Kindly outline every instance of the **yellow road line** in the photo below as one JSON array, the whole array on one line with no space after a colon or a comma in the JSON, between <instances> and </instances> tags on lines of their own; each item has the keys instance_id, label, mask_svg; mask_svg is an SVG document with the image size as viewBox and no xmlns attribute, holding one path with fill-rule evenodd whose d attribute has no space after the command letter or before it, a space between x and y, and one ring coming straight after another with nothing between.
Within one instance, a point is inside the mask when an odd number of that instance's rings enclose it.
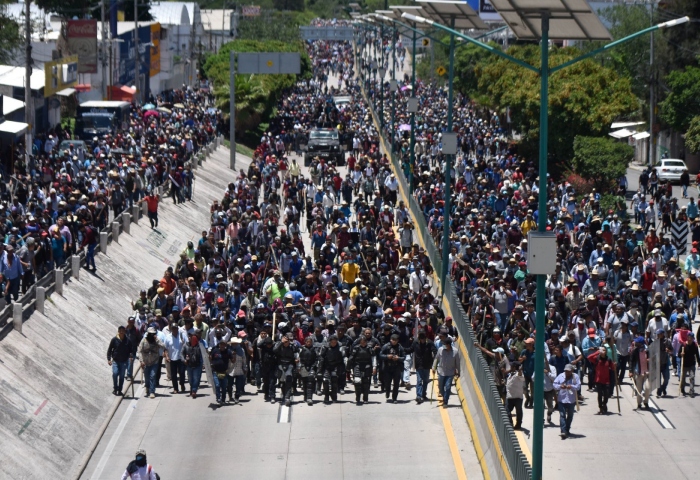
<instances>
[{"instance_id":1,"label":"yellow road line","mask_svg":"<svg viewBox=\"0 0 700 480\"><path fill-rule=\"evenodd\" d=\"M490 473L487 467L484 457L484 451L482 447L481 442L475 428L475 422L470 410L467 405L467 401L460 383L458 380L456 384L458 396L460 400L460 403L468 425L476 453L481 467L484 480L490 480Z\"/></svg>"},{"instance_id":2,"label":"yellow road line","mask_svg":"<svg viewBox=\"0 0 700 480\"><path fill-rule=\"evenodd\" d=\"M467 480L467 477L461 457L447 409L440 406L438 406L445 431L447 439L457 476L458 480ZM431 371L431 381L434 382L437 380ZM430 387L434 388L434 384Z\"/></svg>"},{"instance_id":3,"label":"yellow road line","mask_svg":"<svg viewBox=\"0 0 700 480\"><path fill-rule=\"evenodd\" d=\"M483 394L476 378L473 367L467 353L465 346L460 336L458 342L461 353L465 359L465 363L471 379L471 384L476 387L474 390L491 435L503 473L507 479L512 479L512 475L508 466L490 415L484 399ZM477 451L482 465L482 470L487 471L483 458L484 454L483 450ZM470 428L474 437L476 431L470 423ZM446 301L444 304L449 313L449 307Z\"/></svg>"},{"instance_id":4,"label":"yellow road line","mask_svg":"<svg viewBox=\"0 0 700 480\"><path fill-rule=\"evenodd\" d=\"M528 461L528 462L532 463L532 455L528 444L527 439L522 431L516 430L515 433L521 448Z\"/></svg>"},{"instance_id":5,"label":"yellow road line","mask_svg":"<svg viewBox=\"0 0 700 480\"><path fill-rule=\"evenodd\" d=\"M472 364L467 354L463 341L459 338L458 343L466 365L470 375L471 383L475 388L481 411L485 418L500 462L503 473L508 480L513 480L491 418L482 392L476 379ZM474 445L485 480L490 480L490 475L485 458L485 454L478 437L474 420L462 396L460 398L463 410L473 439ZM399 181L399 190L404 201L408 206L408 192L404 191L401 183ZM453 316L447 301L443 301L443 306L448 316ZM391 151L387 147L384 138L380 135L380 142L385 152L389 153ZM433 273L431 275L433 279L434 285L440 285L439 278ZM417 235L419 242L424 249L427 249L421 235ZM377 120L373 117L373 121L377 130L381 132ZM392 161L388 163L393 172L397 174ZM458 385L458 394L462 390Z\"/></svg>"}]
</instances>

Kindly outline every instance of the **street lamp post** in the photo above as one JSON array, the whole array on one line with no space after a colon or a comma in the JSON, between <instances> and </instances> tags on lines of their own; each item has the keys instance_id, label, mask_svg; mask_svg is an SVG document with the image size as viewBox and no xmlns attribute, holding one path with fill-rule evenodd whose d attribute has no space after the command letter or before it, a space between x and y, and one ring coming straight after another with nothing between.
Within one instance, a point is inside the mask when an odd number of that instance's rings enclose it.
<instances>
[{"instance_id":1,"label":"street lamp post","mask_svg":"<svg viewBox=\"0 0 700 480\"><path fill-rule=\"evenodd\" d=\"M410 155L409 176L408 180L409 186L409 192L413 194L413 186L414 182L413 175L415 167L415 114L417 110L417 105L411 107L410 112L411 116L410 119ZM416 63L415 59L416 51L416 42L417 38L415 28L412 33L412 61L411 84L411 96L417 103L415 79L416 81Z\"/></svg>"},{"instance_id":2,"label":"street lamp post","mask_svg":"<svg viewBox=\"0 0 700 480\"><path fill-rule=\"evenodd\" d=\"M548 90L549 76L567 67L658 29L669 28L688 22L688 17L679 18L647 28L551 68L549 66L549 34L550 14L546 12L539 12L541 24L541 67L537 68L511 56L500 50L482 43L455 30L427 19L406 13L402 14L403 18L422 23L426 23L485 49L514 63L537 73L540 77L540 141L539 156L538 233L546 232L547 220L547 169L548 147ZM543 349L545 326L545 285L546 275L537 275L536 308L535 368L533 414L533 435L532 480L542 479L543 433L543 419L544 353ZM443 251L443 271L447 269L446 259ZM451 111L448 109L448 126L451 121ZM445 211L447 216L447 195L446 191L446 206ZM443 238L443 248L447 243ZM450 85L452 82L452 74L450 74ZM446 217L445 224L449 223Z\"/></svg>"},{"instance_id":3,"label":"street lamp post","mask_svg":"<svg viewBox=\"0 0 700 480\"><path fill-rule=\"evenodd\" d=\"M442 294L445 295L446 281L448 271L450 250L450 225L451 203L451 185L452 155L447 155L445 165L445 191L444 195L445 201L443 213L442 265L441 274L441 282ZM448 90L447 133L452 134L453 126L453 92L454 62L455 34L450 35L448 82ZM451 19L451 29L454 29L454 24L455 20L454 15Z\"/></svg>"},{"instance_id":4,"label":"street lamp post","mask_svg":"<svg viewBox=\"0 0 700 480\"><path fill-rule=\"evenodd\" d=\"M384 126L384 78L386 71L383 65L378 69L379 77L379 83L378 87L380 91L380 134L383 134ZM382 63L383 61L383 52L382 54Z\"/></svg>"}]
</instances>

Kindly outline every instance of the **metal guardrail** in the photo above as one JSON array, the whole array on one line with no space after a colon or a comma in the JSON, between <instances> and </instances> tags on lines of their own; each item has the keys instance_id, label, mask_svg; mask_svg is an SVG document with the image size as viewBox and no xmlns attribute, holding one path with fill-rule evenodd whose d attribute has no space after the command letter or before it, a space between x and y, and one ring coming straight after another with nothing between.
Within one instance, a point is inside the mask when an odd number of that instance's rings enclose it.
<instances>
[{"instance_id":1,"label":"metal guardrail","mask_svg":"<svg viewBox=\"0 0 700 480\"><path fill-rule=\"evenodd\" d=\"M56 269L52 269L27 290L27 292L18 298L17 303L21 304L23 308L22 315L24 322L28 319L36 308L36 287L45 287L47 296L55 291L56 283ZM11 303L5 305L0 312L0 340L4 339L14 328L13 317L14 305ZM107 240L109 245L113 240L113 225L115 222L119 224L119 235L124 231L124 222L123 213L131 213L128 211L124 211L118 215L103 228L99 233L107 233ZM203 146L193 159L189 163L194 167L192 161L196 160L199 165L206 159L206 155L209 147L213 145L215 149L220 144L217 138L213 137L210 143ZM71 278L73 273L70 258L68 257L63 267L63 282L65 283ZM80 259L80 268L84 267L86 260L85 252L81 251L78 255ZM138 208L138 220L144 216L143 208ZM98 243L95 249L95 255L101 251L98 235Z\"/></svg>"},{"instance_id":2,"label":"metal guardrail","mask_svg":"<svg viewBox=\"0 0 700 480\"><path fill-rule=\"evenodd\" d=\"M531 466L521 448L510 420L510 416L505 407L497 390L495 381L486 361L480 351L472 347L476 339L471 324L457 294L456 288L451 278L447 275L445 289L445 296L453 316L453 321L459 332L475 372L475 376L483 394L490 418L495 430L511 474L514 479L523 479L531 477ZM416 230L426 248L426 252L438 278L441 278L442 260L439 250L429 232L425 215L413 196L402 168L400 158L393 151L388 154L403 190L408 196L409 208L417 225ZM373 105L363 88L363 92L369 108L374 118L378 118ZM382 133L382 137L386 145L392 145L391 141Z\"/></svg>"}]
</instances>

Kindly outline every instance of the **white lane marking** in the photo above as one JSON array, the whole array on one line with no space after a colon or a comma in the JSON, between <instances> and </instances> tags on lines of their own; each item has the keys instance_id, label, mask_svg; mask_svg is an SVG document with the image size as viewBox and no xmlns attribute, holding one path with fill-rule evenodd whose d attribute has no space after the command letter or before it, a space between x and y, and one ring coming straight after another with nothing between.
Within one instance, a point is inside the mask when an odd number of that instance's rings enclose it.
<instances>
[{"instance_id":1,"label":"white lane marking","mask_svg":"<svg viewBox=\"0 0 700 480\"><path fill-rule=\"evenodd\" d=\"M649 404L650 406L650 410L654 415L656 419L661 425L665 429L675 429L675 427L665 415L659 409L657 404L650 398Z\"/></svg>"},{"instance_id":2,"label":"white lane marking","mask_svg":"<svg viewBox=\"0 0 700 480\"><path fill-rule=\"evenodd\" d=\"M649 401L649 410L654 416L658 423L665 429L675 429L675 427L665 415L663 412L661 412L658 406L650 396ZM633 392L632 397L633 400L636 400L636 392L634 386L631 386Z\"/></svg>"},{"instance_id":3,"label":"white lane marking","mask_svg":"<svg viewBox=\"0 0 700 480\"><path fill-rule=\"evenodd\" d=\"M280 408L278 416L278 423L291 423L290 417L291 411L291 407L288 407L284 405L281 405Z\"/></svg>"},{"instance_id":4,"label":"white lane marking","mask_svg":"<svg viewBox=\"0 0 700 480\"><path fill-rule=\"evenodd\" d=\"M132 414L136 407L138 399L142 397L144 390L144 386L142 385L135 397L130 403L123 417L101 457L99 462L91 478L91 479L96 480L100 479L108 461L112 453Z\"/></svg>"}]
</instances>

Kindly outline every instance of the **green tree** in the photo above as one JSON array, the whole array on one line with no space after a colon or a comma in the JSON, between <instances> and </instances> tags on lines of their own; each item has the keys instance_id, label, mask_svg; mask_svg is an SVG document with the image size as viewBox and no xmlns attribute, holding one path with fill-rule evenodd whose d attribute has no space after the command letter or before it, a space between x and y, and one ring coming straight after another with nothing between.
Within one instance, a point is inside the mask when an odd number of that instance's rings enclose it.
<instances>
[{"instance_id":1,"label":"green tree","mask_svg":"<svg viewBox=\"0 0 700 480\"><path fill-rule=\"evenodd\" d=\"M649 84L652 74L650 63L650 37L646 35L627 42L596 56L594 60L604 66L612 68L622 76L630 78L633 93L645 103L648 103L649 91ZM601 11L599 15L610 23L609 30L614 41L649 27L652 23L651 12L648 4L616 4ZM583 42L582 51L591 51L609 42ZM655 48L660 47L664 42L660 35L656 35L654 39Z\"/></svg>"},{"instance_id":2,"label":"green tree","mask_svg":"<svg viewBox=\"0 0 700 480\"><path fill-rule=\"evenodd\" d=\"M685 138L685 144L689 151L693 153L697 153L700 152L700 115L694 117L690 122L689 127L686 133Z\"/></svg>"},{"instance_id":3,"label":"green tree","mask_svg":"<svg viewBox=\"0 0 700 480\"><path fill-rule=\"evenodd\" d=\"M700 68L689 66L682 70L678 70L670 73L665 79L669 89L666 99L660 104L661 110L661 118L670 126L674 129L680 132L685 132L689 126L692 119L700 114Z\"/></svg>"},{"instance_id":4,"label":"green tree","mask_svg":"<svg viewBox=\"0 0 700 480\"><path fill-rule=\"evenodd\" d=\"M288 11L292 10L297 11L303 11L305 6L304 0L274 0L273 3L275 9L283 11Z\"/></svg>"},{"instance_id":5,"label":"green tree","mask_svg":"<svg viewBox=\"0 0 700 480\"><path fill-rule=\"evenodd\" d=\"M2 0L0 3L0 64L9 64L13 57L14 51L22 46L22 40L20 32L20 28L18 24L15 20L4 14L3 3L10 3L6 0Z\"/></svg>"},{"instance_id":6,"label":"green tree","mask_svg":"<svg viewBox=\"0 0 700 480\"><path fill-rule=\"evenodd\" d=\"M578 135L597 136L606 132L612 121L636 111L638 107L638 101L632 93L629 78L620 77L612 68L605 67L586 59L552 75L549 84L549 151L558 163L572 158L574 138ZM523 153L527 155L537 154L539 140L540 80L538 75L499 57L491 55L479 62L473 73L478 77L478 93L488 101L488 105L503 112L506 107L511 107L512 127L523 135ZM539 68L539 47L532 45L511 47L507 53ZM580 55L578 48L552 48L550 52L550 67L563 63Z\"/></svg>"},{"instance_id":7,"label":"green tree","mask_svg":"<svg viewBox=\"0 0 700 480\"><path fill-rule=\"evenodd\" d=\"M574 153L572 164L575 172L585 179L594 182L598 192L605 192L609 190L612 182L626 173L627 168L634 156L634 148L628 145L606 137L596 137L576 136L574 140Z\"/></svg>"},{"instance_id":8,"label":"green tree","mask_svg":"<svg viewBox=\"0 0 700 480\"><path fill-rule=\"evenodd\" d=\"M295 85L297 79L297 75L248 75L238 74L236 78L236 131L242 133L256 129L259 125L269 119L283 91ZM309 58L304 49L303 43L299 40L295 42L238 40L225 44L217 54L208 56L205 61L203 68L204 73L214 84L214 90L217 106L225 112L230 112L230 51L243 52L301 52L301 78L310 78L311 66Z\"/></svg>"},{"instance_id":9,"label":"green tree","mask_svg":"<svg viewBox=\"0 0 700 480\"><path fill-rule=\"evenodd\" d=\"M100 8L99 10L100 3L96 0L36 0L35 3L41 8L50 12L53 12L60 17L69 19L74 17L83 18L91 18L89 17L99 18Z\"/></svg>"},{"instance_id":10,"label":"green tree","mask_svg":"<svg viewBox=\"0 0 700 480\"><path fill-rule=\"evenodd\" d=\"M673 28L664 29L658 33L664 41L656 44L655 61L659 63L662 77L675 70L682 69L688 66L697 65L697 56L700 51L700 37L697 32L697 23L689 23L689 24ZM665 21L689 15L693 22L700 17L700 3L696 0L663 0L656 11L655 22Z\"/></svg>"},{"instance_id":11,"label":"green tree","mask_svg":"<svg viewBox=\"0 0 700 480\"><path fill-rule=\"evenodd\" d=\"M455 76L454 87L461 93L471 98L479 96L478 79L476 72L477 65L493 54L474 44L469 43L465 45L462 45L455 49ZM489 42L490 46L499 47L495 42Z\"/></svg>"}]
</instances>

